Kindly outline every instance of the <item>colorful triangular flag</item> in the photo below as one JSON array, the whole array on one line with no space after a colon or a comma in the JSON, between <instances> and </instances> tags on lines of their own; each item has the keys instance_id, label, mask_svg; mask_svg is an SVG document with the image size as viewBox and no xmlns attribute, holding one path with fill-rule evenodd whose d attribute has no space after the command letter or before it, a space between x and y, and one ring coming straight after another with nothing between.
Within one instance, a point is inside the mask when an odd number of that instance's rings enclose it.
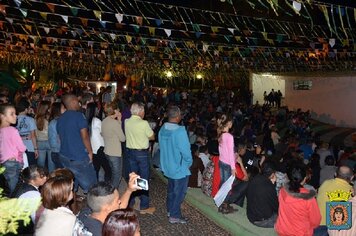
<instances>
[{"instance_id":1,"label":"colorful triangular flag","mask_svg":"<svg viewBox=\"0 0 356 236\"><path fill-rule=\"evenodd\" d=\"M68 23L68 16L61 15L62 19L66 22L64 23Z\"/></svg>"},{"instance_id":2,"label":"colorful triangular flag","mask_svg":"<svg viewBox=\"0 0 356 236\"><path fill-rule=\"evenodd\" d=\"M155 22L157 26L160 26L161 25L163 21L160 19L155 19Z\"/></svg>"},{"instance_id":3,"label":"colorful triangular flag","mask_svg":"<svg viewBox=\"0 0 356 236\"><path fill-rule=\"evenodd\" d=\"M14 0L14 1L18 8L19 7L21 6L21 0Z\"/></svg>"},{"instance_id":4,"label":"colorful triangular flag","mask_svg":"<svg viewBox=\"0 0 356 236\"><path fill-rule=\"evenodd\" d=\"M96 18L101 21L102 14L101 11L94 10L93 12Z\"/></svg>"},{"instance_id":5,"label":"colorful triangular flag","mask_svg":"<svg viewBox=\"0 0 356 236\"><path fill-rule=\"evenodd\" d=\"M121 23L123 20L123 14L118 13L116 14L115 15L115 16L118 22Z\"/></svg>"},{"instance_id":6,"label":"colorful triangular flag","mask_svg":"<svg viewBox=\"0 0 356 236\"><path fill-rule=\"evenodd\" d=\"M77 16L78 12L78 8L74 7L70 7L71 13L72 11L73 16Z\"/></svg>"},{"instance_id":7,"label":"colorful triangular flag","mask_svg":"<svg viewBox=\"0 0 356 236\"><path fill-rule=\"evenodd\" d=\"M45 20L47 20L47 13L45 12L40 12L41 17Z\"/></svg>"},{"instance_id":8,"label":"colorful triangular flag","mask_svg":"<svg viewBox=\"0 0 356 236\"><path fill-rule=\"evenodd\" d=\"M209 46L210 45L204 44L203 45L203 51L206 52L208 50Z\"/></svg>"},{"instance_id":9,"label":"colorful triangular flag","mask_svg":"<svg viewBox=\"0 0 356 236\"><path fill-rule=\"evenodd\" d=\"M19 9L24 17L27 17L27 9Z\"/></svg>"},{"instance_id":10,"label":"colorful triangular flag","mask_svg":"<svg viewBox=\"0 0 356 236\"><path fill-rule=\"evenodd\" d=\"M132 41L132 37L128 35L125 36L128 43L130 43Z\"/></svg>"},{"instance_id":11,"label":"colorful triangular flag","mask_svg":"<svg viewBox=\"0 0 356 236\"><path fill-rule=\"evenodd\" d=\"M55 5L51 3L46 3L47 7L49 8L52 13L54 13L55 9Z\"/></svg>"},{"instance_id":12,"label":"colorful triangular flag","mask_svg":"<svg viewBox=\"0 0 356 236\"><path fill-rule=\"evenodd\" d=\"M100 19L100 23L104 29L105 27L106 29L106 21L101 21Z\"/></svg>"},{"instance_id":13,"label":"colorful triangular flag","mask_svg":"<svg viewBox=\"0 0 356 236\"><path fill-rule=\"evenodd\" d=\"M171 33L171 29L164 29L165 32L168 37L170 37Z\"/></svg>"}]
</instances>

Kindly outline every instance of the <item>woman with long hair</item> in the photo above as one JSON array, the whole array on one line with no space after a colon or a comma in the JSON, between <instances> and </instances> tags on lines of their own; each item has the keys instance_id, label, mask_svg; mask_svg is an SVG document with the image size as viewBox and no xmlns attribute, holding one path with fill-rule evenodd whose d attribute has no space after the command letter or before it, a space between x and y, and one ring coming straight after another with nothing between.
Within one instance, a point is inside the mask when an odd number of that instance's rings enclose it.
<instances>
[{"instance_id":1,"label":"woman with long hair","mask_svg":"<svg viewBox=\"0 0 356 236\"><path fill-rule=\"evenodd\" d=\"M103 225L102 234L104 236L114 236L118 235L123 236L140 236L140 230L138 218L136 214L131 210L127 209L119 209L121 210L116 210L110 213L107 217Z\"/></svg>"},{"instance_id":2,"label":"woman with long hair","mask_svg":"<svg viewBox=\"0 0 356 236\"><path fill-rule=\"evenodd\" d=\"M40 236L55 235L72 235L74 227L76 221L76 217L73 213L68 207L68 203L73 199L73 179L69 175L61 174L49 178L43 186L41 192L42 202L44 209L36 225L35 235Z\"/></svg>"},{"instance_id":3,"label":"woman with long hair","mask_svg":"<svg viewBox=\"0 0 356 236\"><path fill-rule=\"evenodd\" d=\"M102 122L99 118L99 111L95 103L88 103L86 107L86 111L85 115L88 122L89 132L90 139L93 151L93 164L99 181L104 181L102 180L108 181L111 179L111 171L109 163L105 157L104 148L104 140L102 136L101 131ZM101 167L105 174L104 180L100 178L102 177L99 174Z\"/></svg>"},{"instance_id":4,"label":"woman with long hair","mask_svg":"<svg viewBox=\"0 0 356 236\"><path fill-rule=\"evenodd\" d=\"M300 161L292 161L287 168L287 174L289 181L280 191L278 199L279 199L279 208L277 221L275 225L275 229L279 236L284 236L286 235L291 236L312 236L314 229L319 226L321 219L320 211L315 197L316 193L315 189L304 187L307 179L307 167Z\"/></svg>"},{"instance_id":5,"label":"woman with long hair","mask_svg":"<svg viewBox=\"0 0 356 236\"><path fill-rule=\"evenodd\" d=\"M122 175L122 153L121 142L125 142L126 139L122 129L121 120L121 114L118 107L116 103L110 103L105 105L105 112L107 116L102 123L102 135L104 139L104 152L108 161L110 165L111 171L111 181L114 186L118 188Z\"/></svg>"},{"instance_id":6,"label":"woman with long hair","mask_svg":"<svg viewBox=\"0 0 356 236\"><path fill-rule=\"evenodd\" d=\"M52 161L51 154L51 150L49 142L48 131L49 125L50 109L51 103L48 101L41 101L38 106L35 118L37 128L35 131L37 140L38 154L37 164L42 167L45 167L46 161L47 158L48 165L48 169L49 171L53 171L55 169L55 165Z\"/></svg>"},{"instance_id":7,"label":"woman with long hair","mask_svg":"<svg viewBox=\"0 0 356 236\"><path fill-rule=\"evenodd\" d=\"M219 154L220 154L219 158L220 180L220 187L226 182L231 175L235 176L236 172L236 161L234 149L234 139L233 135L228 132L232 127L233 122L232 121L232 117L224 114L217 120L217 125L218 125L217 129L219 146ZM219 212L226 214L231 213L233 210L231 206L224 202L219 208Z\"/></svg>"},{"instance_id":8,"label":"woman with long hair","mask_svg":"<svg viewBox=\"0 0 356 236\"><path fill-rule=\"evenodd\" d=\"M57 121L60 116L65 110L65 109L63 104L59 102L54 102L51 106L48 131L48 137L49 143L51 150L51 159L54 164L55 169L59 168L63 168L63 166L60 161L59 155L60 147L60 140L56 129Z\"/></svg>"}]
</instances>

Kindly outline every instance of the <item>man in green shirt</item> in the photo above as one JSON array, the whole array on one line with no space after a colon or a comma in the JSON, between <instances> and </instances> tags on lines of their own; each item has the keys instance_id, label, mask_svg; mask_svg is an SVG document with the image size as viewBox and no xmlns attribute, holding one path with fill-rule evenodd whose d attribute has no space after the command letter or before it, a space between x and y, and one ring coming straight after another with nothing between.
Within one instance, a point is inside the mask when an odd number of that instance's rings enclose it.
<instances>
[{"instance_id":1,"label":"man in green shirt","mask_svg":"<svg viewBox=\"0 0 356 236\"><path fill-rule=\"evenodd\" d=\"M126 139L127 157L129 160L130 167L130 171L137 173L140 177L149 181L149 171L150 167L148 157L149 159L149 141L154 140L155 136L153 131L150 127L147 121L143 119L145 115L144 104L142 103L133 103L130 110L132 115L129 119L125 120L125 131ZM149 207L149 198L148 191L144 190L141 190L134 193L132 197L129 205L133 208L135 196L140 196L140 214L152 214L156 211L154 207Z\"/></svg>"}]
</instances>

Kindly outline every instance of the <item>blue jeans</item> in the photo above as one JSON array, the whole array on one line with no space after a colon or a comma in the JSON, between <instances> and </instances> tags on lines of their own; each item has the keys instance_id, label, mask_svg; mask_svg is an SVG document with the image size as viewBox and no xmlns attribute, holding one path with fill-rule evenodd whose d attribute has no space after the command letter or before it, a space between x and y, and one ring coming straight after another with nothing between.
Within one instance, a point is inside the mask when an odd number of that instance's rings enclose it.
<instances>
[{"instance_id":1,"label":"blue jeans","mask_svg":"<svg viewBox=\"0 0 356 236\"><path fill-rule=\"evenodd\" d=\"M53 164L54 162L55 169L62 168L64 167L60 160L60 156L59 152L51 152L51 157Z\"/></svg>"},{"instance_id":2,"label":"blue jeans","mask_svg":"<svg viewBox=\"0 0 356 236\"><path fill-rule=\"evenodd\" d=\"M168 178L167 197L167 203L166 201L167 207L167 211L170 215L170 217L177 218L182 218L181 209L181 205L185 197L187 190L188 186L189 176L187 176L181 179L174 179Z\"/></svg>"},{"instance_id":3,"label":"blue jeans","mask_svg":"<svg viewBox=\"0 0 356 236\"><path fill-rule=\"evenodd\" d=\"M277 217L277 213L273 213L273 215L269 218L264 220L252 222L255 225L259 227L266 228L274 228L275 222L276 224Z\"/></svg>"},{"instance_id":4,"label":"blue jeans","mask_svg":"<svg viewBox=\"0 0 356 236\"><path fill-rule=\"evenodd\" d=\"M35 152L30 152L26 151L26 153L28 161L29 166L33 165L37 165L37 159L35 157Z\"/></svg>"},{"instance_id":5,"label":"blue jeans","mask_svg":"<svg viewBox=\"0 0 356 236\"><path fill-rule=\"evenodd\" d=\"M20 172L22 168L22 164L14 160L7 160L9 161L5 161L2 165L6 168L4 174L4 176L7 181L9 188L10 192L10 196L12 194L16 187L19 177Z\"/></svg>"},{"instance_id":6,"label":"blue jeans","mask_svg":"<svg viewBox=\"0 0 356 236\"><path fill-rule=\"evenodd\" d=\"M221 176L220 184L220 188L224 182L225 183L228 180L231 175L231 169L230 165L224 163L219 160L220 178Z\"/></svg>"},{"instance_id":7,"label":"blue jeans","mask_svg":"<svg viewBox=\"0 0 356 236\"><path fill-rule=\"evenodd\" d=\"M111 181L112 185L116 188L118 188L122 177L122 157L116 156L112 156L106 155L106 157L109 163L111 171Z\"/></svg>"},{"instance_id":8,"label":"blue jeans","mask_svg":"<svg viewBox=\"0 0 356 236\"><path fill-rule=\"evenodd\" d=\"M60 154L60 161L63 165L66 169L67 168L72 171L75 177L75 186L79 186L78 185L82 188L84 193L88 192L89 188L97 182L96 174L92 163L89 162L89 157L88 160L71 160L68 158Z\"/></svg>"},{"instance_id":9,"label":"blue jeans","mask_svg":"<svg viewBox=\"0 0 356 236\"><path fill-rule=\"evenodd\" d=\"M140 177L149 181L149 160L148 151L140 151L132 149L127 149L127 158L129 159L130 169L131 172L134 172L140 176ZM130 203L130 207L133 207L135 199L136 196L140 196L140 209L143 210L149 208L149 191L143 190L138 190L140 191L135 191L131 196Z\"/></svg>"},{"instance_id":10,"label":"blue jeans","mask_svg":"<svg viewBox=\"0 0 356 236\"><path fill-rule=\"evenodd\" d=\"M37 162L38 166L45 167L46 163L46 159L47 157L48 168L47 168L49 172L51 172L55 169L55 165L52 160L51 155L51 149L48 140L44 141L37 141L38 148L38 152L39 156L38 155Z\"/></svg>"},{"instance_id":11,"label":"blue jeans","mask_svg":"<svg viewBox=\"0 0 356 236\"><path fill-rule=\"evenodd\" d=\"M128 149L126 147L126 143L124 142L125 143L120 143L122 144L123 160L123 176L127 183L129 180L129 175L131 172L130 168L130 164L127 152Z\"/></svg>"}]
</instances>

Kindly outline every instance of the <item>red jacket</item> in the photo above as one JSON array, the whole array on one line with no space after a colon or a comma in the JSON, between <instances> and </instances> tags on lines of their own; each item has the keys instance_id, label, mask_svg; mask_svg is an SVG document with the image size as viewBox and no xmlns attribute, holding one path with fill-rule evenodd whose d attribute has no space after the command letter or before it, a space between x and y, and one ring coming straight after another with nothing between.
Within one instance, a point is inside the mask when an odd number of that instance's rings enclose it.
<instances>
[{"instance_id":1,"label":"red jacket","mask_svg":"<svg viewBox=\"0 0 356 236\"><path fill-rule=\"evenodd\" d=\"M279 209L277 221L275 225L275 229L279 236L312 236L314 228L318 227L321 221L321 217L317 202L315 198L316 192L315 190L309 190L305 188L301 188L299 193L290 192L288 189L288 184L280 190L279 197Z\"/></svg>"}]
</instances>

